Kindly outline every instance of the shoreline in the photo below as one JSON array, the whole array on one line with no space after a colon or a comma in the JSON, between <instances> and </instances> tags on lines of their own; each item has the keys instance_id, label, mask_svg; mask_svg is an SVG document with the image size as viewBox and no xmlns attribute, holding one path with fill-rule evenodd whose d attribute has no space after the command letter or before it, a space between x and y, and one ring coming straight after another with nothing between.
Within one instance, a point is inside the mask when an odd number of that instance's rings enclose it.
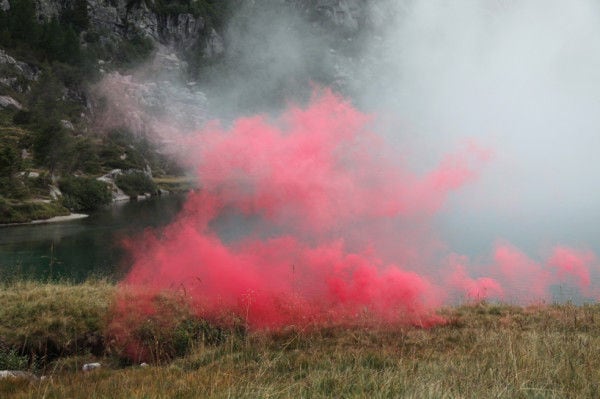
<instances>
[{"instance_id":1,"label":"shoreline","mask_svg":"<svg viewBox=\"0 0 600 399\"><path fill-rule=\"evenodd\" d=\"M15 223L0 224L0 228L5 227L17 226L32 225L63 222L68 221L83 219L89 217L89 214L72 213L68 215L57 216L46 219L33 220L29 222Z\"/></svg>"}]
</instances>

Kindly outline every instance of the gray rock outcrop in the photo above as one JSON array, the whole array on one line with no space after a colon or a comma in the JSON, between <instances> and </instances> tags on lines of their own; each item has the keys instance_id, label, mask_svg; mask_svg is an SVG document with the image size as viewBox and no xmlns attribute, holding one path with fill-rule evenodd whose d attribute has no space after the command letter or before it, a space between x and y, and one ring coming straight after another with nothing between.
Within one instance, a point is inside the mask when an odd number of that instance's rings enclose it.
<instances>
[{"instance_id":1,"label":"gray rock outcrop","mask_svg":"<svg viewBox=\"0 0 600 399\"><path fill-rule=\"evenodd\" d=\"M0 84L9 87L18 92L23 93L29 90L31 82L38 80L40 73L38 69L7 54L4 50L0 49Z\"/></svg>"},{"instance_id":2,"label":"gray rock outcrop","mask_svg":"<svg viewBox=\"0 0 600 399\"><path fill-rule=\"evenodd\" d=\"M368 0L313 0L309 1L303 0L288 0L286 1L296 8L302 10L305 14L310 15L312 19L317 20L321 25L325 25L329 28L334 28L339 32L347 35L357 33L361 27L365 24L368 19L369 9L369 4Z\"/></svg>"},{"instance_id":3,"label":"gray rock outcrop","mask_svg":"<svg viewBox=\"0 0 600 399\"><path fill-rule=\"evenodd\" d=\"M32 381L39 381L39 377L29 372L17 370L0 370L0 379L22 379Z\"/></svg>"},{"instance_id":4,"label":"gray rock outcrop","mask_svg":"<svg viewBox=\"0 0 600 399\"><path fill-rule=\"evenodd\" d=\"M157 43L170 46L182 50L190 49L200 43L199 48L207 48L210 56L221 54L219 45L223 42L218 32L214 30L207 31L206 20L201 16L196 16L190 13L161 14L156 11L152 3L144 0L87 0L90 30L96 31L102 35L101 40L111 42L117 41L121 38L139 34ZM61 15L68 9L73 6L73 0L36 0L36 11L39 19L48 21Z\"/></svg>"},{"instance_id":5,"label":"gray rock outcrop","mask_svg":"<svg viewBox=\"0 0 600 399\"><path fill-rule=\"evenodd\" d=\"M203 126L206 121L207 96L195 86L194 82L183 83L178 79L180 70L185 67L185 62L167 48L162 46L157 52L152 63L142 72L130 75L125 75L118 72L109 73L94 89L94 97L108 99L102 107L93 107L97 124L107 130L121 126L125 126L131 131L139 135L149 136L160 141L177 133L195 130Z\"/></svg>"},{"instance_id":6,"label":"gray rock outcrop","mask_svg":"<svg viewBox=\"0 0 600 399\"><path fill-rule=\"evenodd\" d=\"M22 105L17 101L13 98L9 96L0 96L0 108L14 108L18 110L22 110Z\"/></svg>"},{"instance_id":7,"label":"gray rock outcrop","mask_svg":"<svg viewBox=\"0 0 600 399\"><path fill-rule=\"evenodd\" d=\"M107 174L97 178L97 180L101 181L105 183L110 187L112 196L112 202L130 201L130 197L128 196L116 185L115 180L117 177L123 173L121 169L115 169Z\"/></svg>"}]
</instances>

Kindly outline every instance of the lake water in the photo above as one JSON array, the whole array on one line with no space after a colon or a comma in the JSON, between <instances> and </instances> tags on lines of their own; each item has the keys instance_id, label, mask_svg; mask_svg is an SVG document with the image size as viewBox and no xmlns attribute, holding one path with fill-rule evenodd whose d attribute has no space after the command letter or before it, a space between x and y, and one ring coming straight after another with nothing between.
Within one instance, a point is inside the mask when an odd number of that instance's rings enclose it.
<instances>
[{"instance_id":1,"label":"lake water","mask_svg":"<svg viewBox=\"0 0 600 399\"><path fill-rule=\"evenodd\" d=\"M126 273L129 266L125 259L125 253L119 244L124 237L134 237L145 229L164 226L174 219L181 208L185 199L185 195L173 195L149 199L145 201L118 203L94 213L87 218L65 222L36 225L28 225L0 227L0 278L19 276L30 279L66 279L74 281L81 281L91 276L118 278Z\"/></svg>"}]
</instances>

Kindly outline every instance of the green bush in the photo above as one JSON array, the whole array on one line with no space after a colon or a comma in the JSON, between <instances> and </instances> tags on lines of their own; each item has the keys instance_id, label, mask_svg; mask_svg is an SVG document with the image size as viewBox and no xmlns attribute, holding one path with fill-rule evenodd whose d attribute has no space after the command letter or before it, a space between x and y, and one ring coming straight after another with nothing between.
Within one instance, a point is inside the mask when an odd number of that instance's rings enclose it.
<instances>
[{"instance_id":1,"label":"green bush","mask_svg":"<svg viewBox=\"0 0 600 399\"><path fill-rule=\"evenodd\" d=\"M50 62L57 61L78 64L81 60L81 49L79 41L78 32L86 28L89 23L87 13L87 3L82 0L77 0L73 6L65 10L60 20L54 18L47 22L37 20L35 9L35 2L31 0L11 0L9 9L5 11L0 10L0 44L6 47L20 50L33 52L36 56Z\"/></svg>"},{"instance_id":2,"label":"green bush","mask_svg":"<svg viewBox=\"0 0 600 399\"><path fill-rule=\"evenodd\" d=\"M116 185L127 195L131 197L135 197L146 193L155 194L157 190L157 186L149 176L140 171L135 171L119 175L115 181Z\"/></svg>"},{"instance_id":3,"label":"green bush","mask_svg":"<svg viewBox=\"0 0 600 399\"><path fill-rule=\"evenodd\" d=\"M73 211L92 211L110 203L112 198L110 190L107 184L92 178L74 177L72 178L62 178L59 182L59 187L63 194L63 205Z\"/></svg>"},{"instance_id":4,"label":"green bush","mask_svg":"<svg viewBox=\"0 0 600 399\"><path fill-rule=\"evenodd\" d=\"M131 34L128 40L124 40L119 42L117 47L114 52L113 56L116 63L121 66L130 67L142 62L148 58L154 49L154 45L151 39L144 36L140 33L136 32L136 33Z\"/></svg>"},{"instance_id":5,"label":"green bush","mask_svg":"<svg viewBox=\"0 0 600 399\"><path fill-rule=\"evenodd\" d=\"M199 344L206 345L218 345L224 343L228 337L236 331L212 323L195 315L193 309L185 296L175 292L166 291L153 294L131 291L121 291L110 311L111 318L106 333L109 343L109 350L120 357L127 358L133 361L147 361L158 363L169 361L187 354Z\"/></svg>"},{"instance_id":6,"label":"green bush","mask_svg":"<svg viewBox=\"0 0 600 399\"><path fill-rule=\"evenodd\" d=\"M19 200L22 200L26 198L30 195L30 191L28 186L23 178L13 177L12 178L8 177L0 176L0 194L8 198Z\"/></svg>"},{"instance_id":7,"label":"green bush","mask_svg":"<svg viewBox=\"0 0 600 399\"><path fill-rule=\"evenodd\" d=\"M0 336L2 340L2 348L27 354L43 363L56 357L77 354L102 353L104 346L102 335L108 308L114 292L114 286L104 281L90 281L75 285L69 283L49 284L24 280L8 284L3 281L0 291ZM7 360L18 364L19 360L12 354Z\"/></svg>"},{"instance_id":8,"label":"green bush","mask_svg":"<svg viewBox=\"0 0 600 399\"><path fill-rule=\"evenodd\" d=\"M4 143L0 143L0 177L13 177L14 174L19 171L22 161L20 150L14 140L6 140L5 138Z\"/></svg>"},{"instance_id":9,"label":"green bush","mask_svg":"<svg viewBox=\"0 0 600 399\"><path fill-rule=\"evenodd\" d=\"M40 202L21 202L9 200L0 196L0 224L13 223L24 223L36 220L42 220L57 216L67 215L70 212L60 204L55 202L48 203Z\"/></svg>"},{"instance_id":10,"label":"green bush","mask_svg":"<svg viewBox=\"0 0 600 399\"><path fill-rule=\"evenodd\" d=\"M24 370L28 369L28 357L21 355L15 350L11 349L7 350L0 350L0 370Z\"/></svg>"},{"instance_id":11,"label":"green bush","mask_svg":"<svg viewBox=\"0 0 600 399\"><path fill-rule=\"evenodd\" d=\"M32 113L29 111L24 110L20 110L14 114L13 119L12 119L14 124L19 125L26 125L32 122Z\"/></svg>"}]
</instances>

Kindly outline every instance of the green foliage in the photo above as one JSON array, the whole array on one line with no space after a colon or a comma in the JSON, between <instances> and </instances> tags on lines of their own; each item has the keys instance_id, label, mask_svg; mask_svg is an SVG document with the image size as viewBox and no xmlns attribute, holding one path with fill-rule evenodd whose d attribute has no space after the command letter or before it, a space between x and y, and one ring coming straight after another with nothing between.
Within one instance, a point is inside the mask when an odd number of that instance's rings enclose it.
<instances>
[{"instance_id":1,"label":"green foliage","mask_svg":"<svg viewBox=\"0 0 600 399\"><path fill-rule=\"evenodd\" d=\"M0 223L4 224L9 223L24 223L36 220L42 220L57 216L61 216L69 214L69 211L59 204L53 202L49 203L39 202L21 202L10 200L0 196Z\"/></svg>"},{"instance_id":2,"label":"green foliage","mask_svg":"<svg viewBox=\"0 0 600 399\"><path fill-rule=\"evenodd\" d=\"M76 64L80 62L82 56L77 33L71 25L64 26L60 24L58 20L54 19L47 23L42 26L43 33L40 39L40 45L46 54L48 61L58 61L72 64Z\"/></svg>"},{"instance_id":3,"label":"green foliage","mask_svg":"<svg viewBox=\"0 0 600 399\"><path fill-rule=\"evenodd\" d=\"M32 122L32 114L30 111L24 110L18 110L13 116L12 120L14 124L19 125L26 125Z\"/></svg>"},{"instance_id":4,"label":"green foliage","mask_svg":"<svg viewBox=\"0 0 600 399\"><path fill-rule=\"evenodd\" d=\"M0 142L0 178L11 178L20 170L21 166L21 155L19 149L14 141L5 140L7 141Z\"/></svg>"},{"instance_id":5,"label":"green foliage","mask_svg":"<svg viewBox=\"0 0 600 399\"><path fill-rule=\"evenodd\" d=\"M63 98L64 87L52 70L47 70L42 75L40 79L32 88L30 104L30 109L32 113L33 122L39 125L59 122L62 111L63 105L62 96Z\"/></svg>"},{"instance_id":6,"label":"green foliage","mask_svg":"<svg viewBox=\"0 0 600 399\"><path fill-rule=\"evenodd\" d=\"M15 199L21 199L26 197L29 191L27 185L23 182L23 178L17 174L21 169L23 165L23 161L21 157L20 140L19 130L7 129L5 130L0 130L0 195Z\"/></svg>"},{"instance_id":7,"label":"green foliage","mask_svg":"<svg viewBox=\"0 0 600 399\"><path fill-rule=\"evenodd\" d=\"M92 211L110 203L112 196L109 188L107 184L93 178L73 177L71 178L63 178L59 180L59 187L63 194L63 205L73 211Z\"/></svg>"},{"instance_id":8,"label":"green foliage","mask_svg":"<svg viewBox=\"0 0 600 399\"><path fill-rule=\"evenodd\" d=\"M28 369L28 357L20 354L14 349L0 350L0 370L24 370Z\"/></svg>"},{"instance_id":9,"label":"green foliage","mask_svg":"<svg viewBox=\"0 0 600 399\"><path fill-rule=\"evenodd\" d=\"M178 292L166 291L149 295L132 290L123 289L118 295L111 313L112 319L107 328L107 335L112 338L110 350L117 355L127 357L134 361L147 361L158 363L168 361L187 354L199 344L206 345L217 345L222 343L235 332L231 329L209 322L196 316L186 297ZM153 309L149 312L140 312L139 309Z\"/></svg>"},{"instance_id":10,"label":"green foliage","mask_svg":"<svg viewBox=\"0 0 600 399\"><path fill-rule=\"evenodd\" d=\"M158 363L171 360L174 358L184 356L200 342L207 344L218 344L224 342L227 335L223 329L213 325L204 320L196 318L190 315L174 323L170 320L168 322L162 318L173 318L173 312L150 316L133 331L134 337L141 349L145 354L141 359Z\"/></svg>"},{"instance_id":11,"label":"green foliage","mask_svg":"<svg viewBox=\"0 0 600 399\"><path fill-rule=\"evenodd\" d=\"M157 186L148 175L140 171L132 171L132 172L121 174L115 180L116 185L128 196L133 197L147 193L154 194L157 190Z\"/></svg>"},{"instance_id":12,"label":"green foliage","mask_svg":"<svg viewBox=\"0 0 600 399\"><path fill-rule=\"evenodd\" d=\"M27 49L35 53L37 57L50 62L57 61L77 64L82 61L82 55L77 33L88 26L89 22L87 14L87 2L83 0L75 1L72 8L66 10L63 14L61 20L53 19L48 22L38 22L35 13L35 6L33 0L10 0L11 6L9 10L0 12L0 45L22 51Z\"/></svg>"},{"instance_id":13,"label":"green foliage","mask_svg":"<svg viewBox=\"0 0 600 399\"><path fill-rule=\"evenodd\" d=\"M34 0L11 0L10 3L11 6L6 15L7 24L5 26L11 37L14 41L22 41L30 45L34 45L38 37L40 27L36 20Z\"/></svg>"},{"instance_id":14,"label":"green foliage","mask_svg":"<svg viewBox=\"0 0 600 399\"><path fill-rule=\"evenodd\" d=\"M67 133L58 123L54 122L48 124L35 134L33 143L33 147L35 158L38 164L47 166L52 173L57 170L64 161L69 148L70 141Z\"/></svg>"},{"instance_id":15,"label":"green foliage","mask_svg":"<svg viewBox=\"0 0 600 399\"><path fill-rule=\"evenodd\" d=\"M81 353L98 352L102 351L103 345L101 335L114 286L105 282L87 282L79 285L61 284L47 284L22 281L8 285L4 284L0 290L0 337L8 348L36 356L43 361L55 356Z\"/></svg>"},{"instance_id":16,"label":"green foliage","mask_svg":"<svg viewBox=\"0 0 600 399\"><path fill-rule=\"evenodd\" d=\"M120 169L124 170L131 169L145 169L147 164L156 153L154 146L146 139L141 137L137 137L125 130L121 130L117 129L110 132L105 139L104 144L100 151L100 157L104 166L110 169Z\"/></svg>"},{"instance_id":17,"label":"green foliage","mask_svg":"<svg viewBox=\"0 0 600 399\"><path fill-rule=\"evenodd\" d=\"M145 292L137 293L122 285L115 296L115 286L105 283L75 285L22 282L2 286L0 293L0 336L6 348L37 356L49 379L34 384L0 381L0 396L21 398L42 397L60 398L115 397L173 397L194 398L200 395L215 397L395 398L399 397L434 398L472 397L477 398L596 398L600 392L600 308L598 304L578 306L562 305L520 307L482 304L441 309L438 315L447 322L431 328L399 324L378 323L370 326L341 326L315 325L238 333L232 329L204 322L191 312L185 296L166 291L150 297ZM118 361L119 349L132 348L141 342L149 360L158 363L144 369L136 365L126 368ZM103 369L90 373L81 373L81 365L92 361L100 361ZM214 341L203 340L203 336L214 337ZM139 309L153 309L150 315ZM143 341L132 342L126 338L136 338Z\"/></svg>"},{"instance_id":18,"label":"green foliage","mask_svg":"<svg viewBox=\"0 0 600 399\"><path fill-rule=\"evenodd\" d=\"M13 176L11 177L0 177L0 193L8 198L15 199L24 199L28 197L30 193L29 188L22 178Z\"/></svg>"},{"instance_id":19,"label":"green foliage","mask_svg":"<svg viewBox=\"0 0 600 399\"><path fill-rule=\"evenodd\" d=\"M88 174L98 174L101 170L101 163L98 154L97 144L87 138L78 138L74 140L73 150L69 170L78 170Z\"/></svg>"},{"instance_id":20,"label":"green foliage","mask_svg":"<svg viewBox=\"0 0 600 399\"><path fill-rule=\"evenodd\" d=\"M78 33L88 28L89 24L89 18L87 10L87 0L76 0L72 2L71 7L63 11L61 18L61 20L64 24L72 26Z\"/></svg>"},{"instance_id":21,"label":"green foliage","mask_svg":"<svg viewBox=\"0 0 600 399\"><path fill-rule=\"evenodd\" d=\"M137 32L129 35L129 39L119 42L112 56L117 64L126 67L130 67L141 62L146 59L147 59L154 49L153 42L148 38Z\"/></svg>"}]
</instances>

